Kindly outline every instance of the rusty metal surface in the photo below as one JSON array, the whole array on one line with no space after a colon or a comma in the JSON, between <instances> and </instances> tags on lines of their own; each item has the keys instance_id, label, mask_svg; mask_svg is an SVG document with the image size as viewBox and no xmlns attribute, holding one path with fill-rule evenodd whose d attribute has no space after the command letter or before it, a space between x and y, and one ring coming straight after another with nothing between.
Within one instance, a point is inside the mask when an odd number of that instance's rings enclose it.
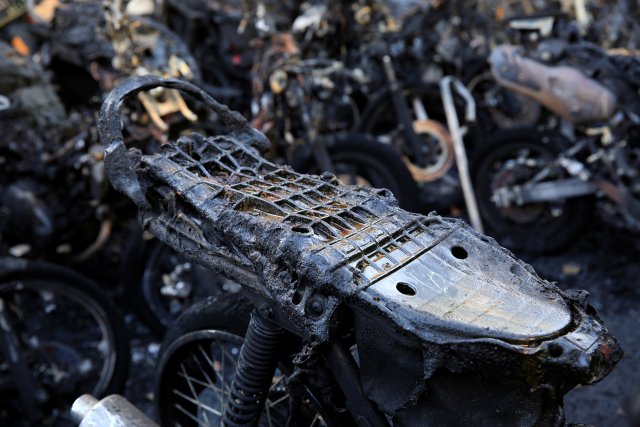
<instances>
[{"instance_id":1,"label":"rusty metal surface","mask_svg":"<svg viewBox=\"0 0 640 427\"><path fill-rule=\"evenodd\" d=\"M490 58L493 76L500 84L517 92L531 97L555 113L566 119L576 123L607 119L615 112L616 104L616 95L610 90L597 81L586 76L576 68L565 66L549 66L524 57L517 47L508 45L496 47L493 51Z\"/></svg>"},{"instance_id":2,"label":"rusty metal surface","mask_svg":"<svg viewBox=\"0 0 640 427\"><path fill-rule=\"evenodd\" d=\"M524 376L530 386L551 385L564 390L578 383L590 383L605 376L621 356L621 349L580 294L570 295L536 276L532 269L489 238L481 236L460 221L408 213L398 208L394 198L387 191L342 185L331 175L314 176L295 173L290 168L267 162L255 147L265 147L265 139L243 120L192 86L175 80L159 80L150 77L127 80L104 102L100 135L107 152L107 167L115 187L126 193L140 206L143 224L161 240L197 262L230 276L277 305L305 339L323 342L329 340L332 316L340 305L347 305L369 318L436 351L425 365L425 377L429 377L437 365L458 373L483 369L502 375ZM116 112L123 97L159 85L186 91L215 109L231 129L230 133L209 138L194 134L165 146L163 152L149 155L127 150L122 141ZM437 357L450 351L455 357Z\"/></svg>"}]
</instances>

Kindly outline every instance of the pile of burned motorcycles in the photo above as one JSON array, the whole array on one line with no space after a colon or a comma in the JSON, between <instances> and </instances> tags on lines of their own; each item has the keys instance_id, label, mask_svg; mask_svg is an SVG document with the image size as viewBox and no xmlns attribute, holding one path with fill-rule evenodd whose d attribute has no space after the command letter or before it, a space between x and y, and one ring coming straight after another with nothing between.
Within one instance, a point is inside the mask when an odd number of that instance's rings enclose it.
<instances>
[{"instance_id":1,"label":"pile of burned motorcycles","mask_svg":"<svg viewBox=\"0 0 640 427\"><path fill-rule=\"evenodd\" d=\"M599 381L612 370L624 353L581 291L561 291L500 245L523 252L548 253L570 245L594 212L620 227L640 232L640 4L634 0L494 1L98 0L0 0L0 425L154 425L117 396L99 402L82 394L101 398L122 391L128 376L129 343L118 301L124 303L163 342L157 367L154 416L161 425L246 426L419 426L423 425L564 426L563 396L574 387Z\"/></svg>"}]
</instances>

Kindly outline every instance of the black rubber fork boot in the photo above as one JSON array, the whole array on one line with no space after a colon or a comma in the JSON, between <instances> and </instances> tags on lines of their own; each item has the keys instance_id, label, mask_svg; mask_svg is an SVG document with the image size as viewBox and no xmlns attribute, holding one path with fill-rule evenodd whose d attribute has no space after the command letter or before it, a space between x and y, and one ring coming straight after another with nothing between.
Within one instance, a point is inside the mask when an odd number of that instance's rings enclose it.
<instances>
[{"instance_id":1,"label":"black rubber fork boot","mask_svg":"<svg viewBox=\"0 0 640 427\"><path fill-rule=\"evenodd\" d=\"M244 343L241 349L236 371L231 385L230 396L223 414L223 423L225 427L255 426L259 421L272 381L278 361L278 350L279 340L284 330L254 311L251 316L249 327L246 334Z\"/></svg>"}]
</instances>

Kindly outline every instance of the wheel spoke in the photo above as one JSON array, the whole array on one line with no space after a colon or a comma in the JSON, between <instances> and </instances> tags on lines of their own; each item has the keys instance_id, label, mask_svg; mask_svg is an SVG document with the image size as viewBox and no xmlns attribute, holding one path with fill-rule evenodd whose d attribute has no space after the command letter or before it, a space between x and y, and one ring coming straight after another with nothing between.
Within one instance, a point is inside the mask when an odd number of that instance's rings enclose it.
<instances>
[{"instance_id":1,"label":"wheel spoke","mask_svg":"<svg viewBox=\"0 0 640 427\"><path fill-rule=\"evenodd\" d=\"M213 330L197 331L195 340L187 342L188 347L178 347L179 358L173 360L170 371L173 379L170 383L175 384L175 388L169 388L159 397L159 401L168 403L169 412L161 415L162 425L185 426L218 426L224 414L225 406L229 398L229 381L224 381L233 374L237 366L239 354L235 354L238 347L242 345L242 340L238 337L223 331ZM290 396L286 387L286 378L278 368L273 377L262 410L260 425L275 427L283 425L290 416L288 404ZM302 402L305 408L296 424L311 426L325 426L322 417L315 411L308 400ZM216 375L209 373L212 368Z\"/></svg>"},{"instance_id":2,"label":"wheel spoke","mask_svg":"<svg viewBox=\"0 0 640 427\"><path fill-rule=\"evenodd\" d=\"M188 374L180 373L178 375L188 381L190 381L194 384L196 384L202 386L206 388L211 388L215 390L216 391L221 391L221 389L217 387L211 386L211 384L198 379L190 376Z\"/></svg>"},{"instance_id":3,"label":"wheel spoke","mask_svg":"<svg viewBox=\"0 0 640 427\"><path fill-rule=\"evenodd\" d=\"M225 387L225 383L224 379L215 367L214 363L209 357L201 346L197 346L200 351L200 352L212 369L219 380L222 388L224 389ZM201 368L207 377L207 380L211 382L211 380L204 370L201 366L199 362L198 363L199 367Z\"/></svg>"},{"instance_id":4,"label":"wheel spoke","mask_svg":"<svg viewBox=\"0 0 640 427\"><path fill-rule=\"evenodd\" d=\"M267 408L271 408L277 405L283 401L289 398L289 394L286 394L272 402L267 399Z\"/></svg>"},{"instance_id":5,"label":"wheel spoke","mask_svg":"<svg viewBox=\"0 0 640 427\"><path fill-rule=\"evenodd\" d=\"M198 396L197 392L196 392L190 379L190 376L187 375L186 370L184 367L184 364L181 364L181 370L183 375L187 381L187 384L194 398L197 398Z\"/></svg>"},{"instance_id":6,"label":"wheel spoke","mask_svg":"<svg viewBox=\"0 0 640 427\"><path fill-rule=\"evenodd\" d=\"M273 425L271 419L270 407L269 406L265 406L267 422L269 426L269 427L273 427Z\"/></svg>"},{"instance_id":7,"label":"wheel spoke","mask_svg":"<svg viewBox=\"0 0 640 427\"><path fill-rule=\"evenodd\" d=\"M319 413L316 413L314 418L312 420L310 424L310 427L313 427L315 424L317 420L318 422L319 418Z\"/></svg>"},{"instance_id":8,"label":"wheel spoke","mask_svg":"<svg viewBox=\"0 0 640 427\"><path fill-rule=\"evenodd\" d=\"M276 387L277 386L284 381L284 377L282 376L277 380L279 381L274 382L269 389L269 393L271 393Z\"/></svg>"},{"instance_id":9,"label":"wheel spoke","mask_svg":"<svg viewBox=\"0 0 640 427\"><path fill-rule=\"evenodd\" d=\"M221 356L221 375L224 379L225 375L225 359L226 351L223 344L220 344L220 348L222 349ZM224 399L220 399L221 412L223 412L224 414L225 401ZM223 381L222 387L224 388L224 383Z\"/></svg>"},{"instance_id":10,"label":"wheel spoke","mask_svg":"<svg viewBox=\"0 0 640 427\"><path fill-rule=\"evenodd\" d=\"M178 390L174 390L173 392L180 397L186 400L191 403L195 404L198 407L208 411L219 417L223 414L219 411L206 404L201 402L199 399L190 397L184 393L183 393Z\"/></svg>"},{"instance_id":11,"label":"wheel spoke","mask_svg":"<svg viewBox=\"0 0 640 427\"><path fill-rule=\"evenodd\" d=\"M198 345L198 349L200 353L207 363L211 368L216 376L220 376L219 375L215 367L215 364L201 345ZM199 367L202 371L206 378L209 383L213 385L213 381L207 373L205 369L201 364L199 359L194 354L194 358L198 364ZM223 378L219 378L221 383L224 384Z\"/></svg>"},{"instance_id":12,"label":"wheel spoke","mask_svg":"<svg viewBox=\"0 0 640 427\"><path fill-rule=\"evenodd\" d=\"M198 361L198 365L205 375L213 390L217 392L221 403L221 412L225 411L224 410L225 394L225 388L228 390L223 376L218 373L212 360L208 356L200 344L198 347L201 353L205 358L213 370L216 375L220 380L220 388L216 388L213 384L212 380L209 376L201 366Z\"/></svg>"}]
</instances>

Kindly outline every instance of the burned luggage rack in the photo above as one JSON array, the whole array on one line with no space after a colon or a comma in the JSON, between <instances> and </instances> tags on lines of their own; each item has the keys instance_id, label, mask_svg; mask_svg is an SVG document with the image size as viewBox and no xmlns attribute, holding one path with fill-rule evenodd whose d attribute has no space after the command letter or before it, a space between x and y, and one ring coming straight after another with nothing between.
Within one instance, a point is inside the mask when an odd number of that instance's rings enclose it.
<instances>
[{"instance_id":1,"label":"burned luggage rack","mask_svg":"<svg viewBox=\"0 0 640 427\"><path fill-rule=\"evenodd\" d=\"M331 173L317 177L301 174L270 162L261 157L251 148L223 137L207 138L194 134L188 138L183 138L161 157L147 157L143 159L159 178L173 186L185 198L202 208L213 199L224 199L234 210L289 225L292 232L304 236L312 236L322 242L313 252L319 254L333 250L343 260L339 266L347 264L359 270L370 281L391 271L430 247L432 238L426 241L428 224L422 216L408 223L388 215L380 215L365 206L364 202L374 197L391 198L387 190L365 191L342 185Z\"/></svg>"}]
</instances>

